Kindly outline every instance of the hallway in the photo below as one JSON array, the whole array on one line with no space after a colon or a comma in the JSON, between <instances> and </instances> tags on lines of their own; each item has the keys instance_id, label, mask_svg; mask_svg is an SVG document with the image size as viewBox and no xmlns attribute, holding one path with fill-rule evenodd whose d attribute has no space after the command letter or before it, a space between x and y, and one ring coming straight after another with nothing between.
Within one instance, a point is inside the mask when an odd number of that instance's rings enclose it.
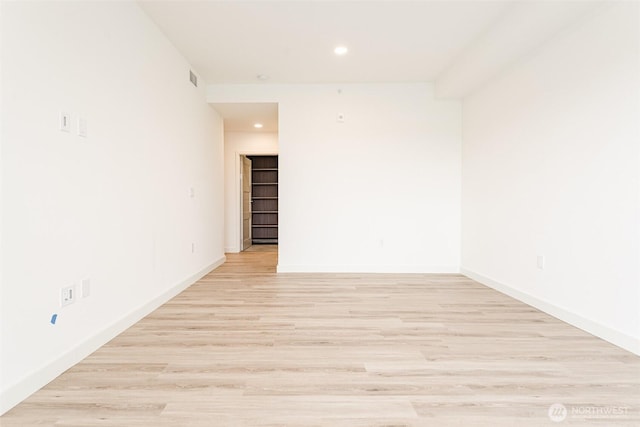
<instances>
[{"instance_id":1,"label":"hallway","mask_svg":"<svg viewBox=\"0 0 640 427\"><path fill-rule=\"evenodd\" d=\"M275 274L277 252L247 252L228 255L227 262L0 418L2 427L44 425L67 426L320 426L343 427L386 426L549 426L548 407L556 402L571 407L623 407L627 412L599 419L607 425L637 425L640 419L637 397L640 392L638 357L460 275L435 275ZM585 415L569 415L562 425L585 425Z\"/></svg>"}]
</instances>

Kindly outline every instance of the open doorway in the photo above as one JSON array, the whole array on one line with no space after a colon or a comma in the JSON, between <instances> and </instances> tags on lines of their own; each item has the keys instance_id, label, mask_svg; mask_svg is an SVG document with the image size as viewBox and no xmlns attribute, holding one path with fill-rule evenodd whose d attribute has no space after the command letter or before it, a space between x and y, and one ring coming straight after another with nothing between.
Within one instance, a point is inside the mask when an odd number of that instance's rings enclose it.
<instances>
[{"instance_id":1,"label":"open doorway","mask_svg":"<svg viewBox=\"0 0 640 427\"><path fill-rule=\"evenodd\" d=\"M261 248L254 248L254 250L270 250L278 243L278 155L253 155L251 156L243 156L243 185L243 204L242 208L243 232L243 250L247 250L252 246L261 246Z\"/></svg>"},{"instance_id":2,"label":"open doorway","mask_svg":"<svg viewBox=\"0 0 640 427\"><path fill-rule=\"evenodd\" d=\"M271 135L275 141L274 150L253 152L248 150L234 153L235 172L231 178L234 182L228 188L233 195L235 207L231 212L232 216L226 218L226 229L231 224L235 230L232 244L238 249L225 251L228 252L263 251L277 251L279 218L278 213L279 182L278 167L277 135ZM239 135L229 135L230 142Z\"/></svg>"}]
</instances>

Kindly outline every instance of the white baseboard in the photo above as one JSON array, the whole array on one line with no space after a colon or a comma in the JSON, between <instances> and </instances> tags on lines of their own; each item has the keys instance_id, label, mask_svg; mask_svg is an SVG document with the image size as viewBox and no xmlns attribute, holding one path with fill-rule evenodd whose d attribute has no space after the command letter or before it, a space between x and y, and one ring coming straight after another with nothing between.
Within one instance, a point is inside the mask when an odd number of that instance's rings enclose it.
<instances>
[{"instance_id":1,"label":"white baseboard","mask_svg":"<svg viewBox=\"0 0 640 427\"><path fill-rule=\"evenodd\" d=\"M640 355L640 339L621 332L586 318L578 314L565 309L554 304L518 290L512 287L476 273L465 268L461 268L460 272L464 275L478 282L536 308L548 314L613 344L637 355Z\"/></svg>"},{"instance_id":2,"label":"white baseboard","mask_svg":"<svg viewBox=\"0 0 640 427\"><path fill-rule=\"evenodd\" d=\"M277 273L370 273L374 273L419 274L444 274L459 273L459 266L453 266L415 265L400 266L394 265L286 265L278 264L277 269Z\"/></svg>"},{"instance_id":3,"label":"white baseboard","mask_svg":"<svg viewBox=\"0 0 640 427\"><path fill-rule=\"evenodd\" d=\"M234 246L235 247L225 247L224 250L225 253L237 253L241 252L239 248Z\"/></svg>"},{"instance_id":4,"label":"white baseboard","mask_svg":"<svg viewBox=\"0 0 640 427\"><path fill-rule=\"evenodd\" d=\"M58 359L38 369L17 383L10 386L0 393L0 416L57 377L65 371L79 362L147 315L225 262L226 258L223 256L154 298L131 312L70 350Z\"/></svg>"}]
</instances>

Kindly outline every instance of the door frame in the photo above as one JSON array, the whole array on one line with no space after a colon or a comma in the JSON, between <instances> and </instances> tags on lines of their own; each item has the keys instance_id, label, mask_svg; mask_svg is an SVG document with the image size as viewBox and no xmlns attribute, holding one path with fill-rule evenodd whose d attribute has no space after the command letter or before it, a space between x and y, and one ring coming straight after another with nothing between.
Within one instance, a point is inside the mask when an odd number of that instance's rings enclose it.
<instances>
[{"instance_id":1,"label":"door frame","mask_svg":"<svg viewBox=\"0 0 640 427\"><path fill-rule=\"evenodd\" d=\"M272 150L260 151L262 150L243 150L235 152L235 190L237 206L237 220L238 224L236 235L236 243L240 253L242 252L243 244L243 213L242 198L243 194L242 181L242 156L279 156L279 153ZM278 181L280 181L280 177L278 177Z\"/></svg>"},{"instance_id":2,"label":"door frame","mask_svg":"<svg viewBox=\"0 0 640 427\"><path fill-rule=\"evenodd\" d=\"M253 163L250 157L241 154L241 163L240 161L241 171L240 176L242 189L241 194L242 224L241 228L242 232L242 242L240 252L244 251L253 244L252 237L253 215L252 203L253 205L253 183L252 179ZM248 200L245 204L245 198L247 195L247 186L248 188ZM248 221L248 227L245 228L245 221ZM249 219L244 219L246 215Z\"/></svg>"}]
</instances>

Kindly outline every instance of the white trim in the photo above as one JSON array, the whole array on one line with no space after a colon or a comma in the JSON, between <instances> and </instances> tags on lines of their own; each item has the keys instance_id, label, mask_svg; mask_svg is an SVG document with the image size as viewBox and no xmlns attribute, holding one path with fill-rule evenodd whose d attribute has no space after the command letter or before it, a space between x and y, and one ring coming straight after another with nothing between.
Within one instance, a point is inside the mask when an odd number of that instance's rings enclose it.
<instances>
[{"instance_id":1,"label":"white trim","mask_svg":"<svg viewBox=\"0 0 640 427\"><path fill-rule=\"evenodd\" d=\"M461 273L466 276L478 282L536 308L548 314L615 345L640 356L640 339L624 333L584 317L578 314L547 301L541 299L479 274L465 268L461 268Z\"/></svg>"},{"instance_id":2,"label":"white trim","mask_svg":"<svg viewBox=\"0 0 640 427\"><path fill-rule=\"evenodd\" d=\"M236 169L235 178L236 190L238 213L238 222L236 244L238 248L238 252L241 252L243 247L243 218L243 179L244 169L242 156L247 156L236 151Z\"/></svg>"},{"instance_id":3,"label":"white trim","mask_svg":"<svg viewBox=\"0 0 640 427\"><path fill-rule=\"evenodd\" d=\"M190 286L210 272L224 263L227 258L223 256L149 301L113 323L70 350L58 359L36 370L18 382L8 387L0 392L0 416L57 377L65 371L76 364L147 315Z\"/></svg>"},{"instance_id":4,"label":"white trim","mask_svg":"<svg viewBox=\"0 0 640 427\"><path fill-rule=\"evenodd\" d=\"M225 253L239 253L240 251L238 247L225 247L224 250Z\"/></svg>"},{"instance_id":5,"label":"white trim","mask_svg":"<svg viewBox=\"0 0 640 427\"><path fill-rule=\"evenodd\" d=\"M277 273L386 273L409 274L415 273L420 274L444 274L459 273L459 266L453 266L415 265L323 265L284 265L278 264L277 269Z\"/></svg>"}]
</instances>

